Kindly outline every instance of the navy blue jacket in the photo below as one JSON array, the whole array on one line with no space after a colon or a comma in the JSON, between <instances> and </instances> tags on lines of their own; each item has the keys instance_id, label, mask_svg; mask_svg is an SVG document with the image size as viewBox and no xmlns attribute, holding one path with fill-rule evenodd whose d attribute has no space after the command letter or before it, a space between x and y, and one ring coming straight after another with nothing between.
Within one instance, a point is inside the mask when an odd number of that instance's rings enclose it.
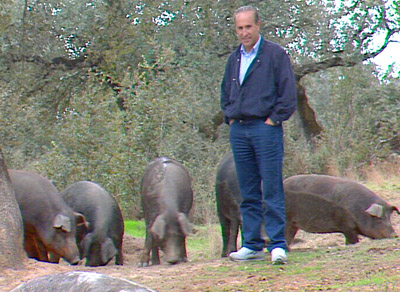
<instances>
[{"instance_id":1,"label":"navy blue jacket","mask_svg":"<svg viewBox=\"0 0 400 292\"><path fill-rule=\"evenodd\" d=\"M261 41L259 49L256 56L250 65L241 85L239 81L240 61L241 57L240 46L231 54L226 65L225 72L221 87L221 107L225 116L225 122L228 123L229 119L236 119L269 118L277 125L288 119L295 112L297 105L297 96L296 83L292 65L289 57L283 48L277 44L261 37Z\"/></svg>"}]
</instances>

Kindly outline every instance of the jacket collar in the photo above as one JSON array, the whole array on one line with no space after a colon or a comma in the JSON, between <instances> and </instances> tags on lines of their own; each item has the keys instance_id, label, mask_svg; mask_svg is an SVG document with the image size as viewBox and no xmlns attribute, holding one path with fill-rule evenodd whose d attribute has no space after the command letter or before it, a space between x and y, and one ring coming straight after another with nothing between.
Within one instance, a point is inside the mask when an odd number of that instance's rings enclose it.
<instances>
[{"instance_id":1,"label":"jacket collar","mask_svg":"<svg viewBox=\"0 0 400 292\"><path fill-rule=\"evenodd\" d=\"M262 51L263 47L266 43L262 35L261 34L260 44L256 55L254 59L250 65L243 79L242 84L243 85L248 77L250 75L254 68L256 63L257 63L258 58ZM236 62L235 63L235 70L237 78L238 81L239 79L240 70L241 50L241 46L240 44L236 50L235 55Z\"/></svg>"},{"instance_id":2,"label":"jacket collar","mask_svg":"<svg viewBox=\"0 0 400 292\"><path fill-rule=\"evenodd\" d=\"M261 35L260 43L257 53L256 58L258 57L262 50L262 48L265 44L265 40L263 36ZM236 59L240 59L241 57L241 48L242 44L240 44L237 48L235 52L235 55Z\"/></svg>"}]
</instances>

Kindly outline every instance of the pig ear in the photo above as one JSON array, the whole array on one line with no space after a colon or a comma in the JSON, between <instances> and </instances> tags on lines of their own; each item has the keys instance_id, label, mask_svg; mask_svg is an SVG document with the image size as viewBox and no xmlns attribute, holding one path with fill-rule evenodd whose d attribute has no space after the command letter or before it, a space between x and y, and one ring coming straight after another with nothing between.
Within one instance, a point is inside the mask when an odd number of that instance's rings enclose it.
<instances>
[{"instance_id":1,"label":"pig ear","mask_svg":"<svg viewBox=\"0 0 400 292\"><path fill-rule=\"evenodd\" d=\"M165 235L166 226L166 222L164 217L163 215L159 215L155 220L152 226L150 231L160 239L163 239Z\"/></svg>"},{"instance_id":2,"label":"pig ear","mask_svg":"<svg viewBox=\"0 0 400 292\"><path fill-rule=\"evenodd\" d=\"M382 205L381 205L374 203L365 211L372 216L380 218L382 218L383 213L383 209Z\"/></svg>"},{"instance_id":3,"label":"pig ear","mask_svg":"<svg viewBox=\"0 0 400 292\"><path fill-rule=\"evenodd\" d=\"M71 222L70 218L66 216L61 214L57 214L53 222L53 227L59 229L61 229L67 232L71 232L72 228L71 227Z\"/></svg>"},{"instance_id":4,"label":"pig ear","mask_svg":"<svg viewBox=\"0 0 400 292\"><path fill-rule=\"evenodd\" d=\"M111 239L109 238L107 238L101 245L101 254L102 262L106 264L107 263L117 254L117 251Z\"/></svg>"},{"instance_id":5,"label":"pig ear","mask_svg":"<svg viewBox=\"0 0 400 292\"><path fill-rule=\"evenodd\" d=\"M398 215L399 213L400 215L400 210L395 206L391 206L391 212L396 211Z\"/></svg>"},{"instance_id":6,"label":"pig ear","mask_svg":"<svg viewBox=\"0 0 400 292\"><path fill-rule=\"evenodd\" d=\"M182 230L185 236L188 236L190 232L191 233L193 229L193 225L189 222L185 214L183 213L179 213L178 216L178 220Z\"/></svg>"},{"instance_id":7,"label":"pig ear","mask_svg":"<svg viewBox=\"0 0 400 292\"><path fill-rule=\"evenodd\" d=\"M83 225L87 228L89 228L89 222L88 222L83 214L76 212L74 212L75 218L76 218L76 222L77 226L81 226Z\"/></svg>"}]
</instances>

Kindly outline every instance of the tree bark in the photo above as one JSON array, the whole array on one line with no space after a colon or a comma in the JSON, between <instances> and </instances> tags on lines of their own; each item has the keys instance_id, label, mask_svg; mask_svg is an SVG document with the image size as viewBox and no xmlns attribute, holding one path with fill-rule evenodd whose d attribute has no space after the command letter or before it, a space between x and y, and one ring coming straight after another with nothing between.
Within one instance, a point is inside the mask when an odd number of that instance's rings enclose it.
<instances>
[{"instance_id":1,"label":"tree bark","mask_svg":"<svg viewBox=\"0 0 400 292\"><path fill-rule=\"evenodd\" d=\"M16 268L16 269L24 267L24 263L27 258L23 245L23 223L19 207L15 197L14 190L11 183L1 146L0 147L0 226L0 269L11 268Z\"/></svg>"},{"instance_id":2,"label":"tree bark","mask_svg":"<svg viewBox=\"0 0 400 292\"><path fill-rule=\"evenodd\" d=\"M318 123L314 109L309 105L308 98L305 88L297 81L297 93L298 97L297 104L298 109L297 110L301 123L303 132L307 141L311 141L315 138L317 138L321 136L323 129Z\"/></svg>"}]
</instances>

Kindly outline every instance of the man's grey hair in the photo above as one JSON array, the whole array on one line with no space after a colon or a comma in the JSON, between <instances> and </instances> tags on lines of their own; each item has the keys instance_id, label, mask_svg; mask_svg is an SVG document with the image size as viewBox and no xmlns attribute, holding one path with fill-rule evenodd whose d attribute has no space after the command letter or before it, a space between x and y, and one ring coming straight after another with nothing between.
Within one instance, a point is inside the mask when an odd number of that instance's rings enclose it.
<instances>
[{"instance_id":1,"label":"man's grey hair","mask_svg":"<svg viewBox=\"0 0 400 292\"><path fill-rule=\"evenodd\" d=\"M247 6L243 6L237 9L234 14L234 19L236 22L236 15L242 12L245 12L250 11L254 12L255 22L256 23L258 23L260 20L260 14L259 10L255 7L249 5Z\"/></svg>"}]
</instances>

